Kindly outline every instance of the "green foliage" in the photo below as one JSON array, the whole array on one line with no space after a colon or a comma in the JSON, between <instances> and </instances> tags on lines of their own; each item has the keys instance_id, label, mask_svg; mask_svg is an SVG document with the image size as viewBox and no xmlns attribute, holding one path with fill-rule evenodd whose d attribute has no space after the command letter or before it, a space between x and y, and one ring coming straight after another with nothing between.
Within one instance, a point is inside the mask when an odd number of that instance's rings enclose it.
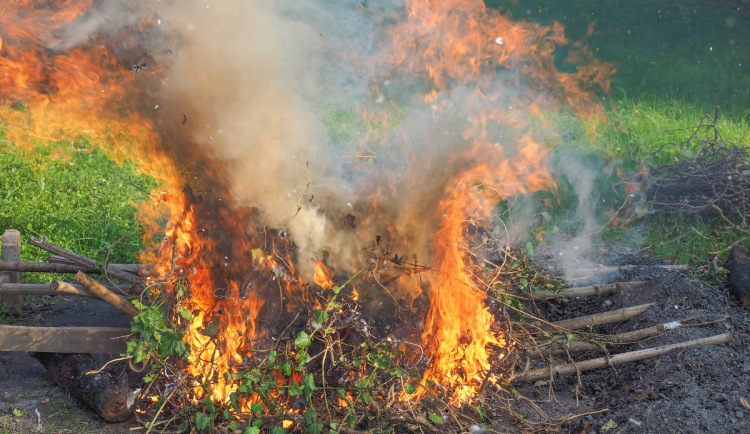
<instances>
[{"instance_id":1,"label":"green foliage","mask_svg":"<svg viewBox=\"0 0 750 434\"><path fill-rule=\"evenodd\" d=\"M139 337L130 339L127 343L127 356L133 356L134 363L139 363L147 359L150 354L158 354L158 359L164 359L172 355L176 355L180 357L186 356L188 348L183 341L183 334L174 330L173 326L167 317L167 309L163 306L149 306L135 299L133 303L140 313L134 318L131 328L134 333L139 333Z\"/></svg>"},{"instance_id":2,"label":"green foliage","mask_svg":"<svg viewBox=\"0 0 750 434\"><path fill-rule=\"evenodd\" d=\"M139 175L134 167L117 165L97 150L85 153L79 152L69 161L64 163L52 155L53 146L40 145L31 153L26 153L9 144L0 149L0 219L0 228L17 228L24 240L30 235L45 237L51 242L66 248L94 258L103 259L108 247L121 237L138 233L141 229L135 218L137 204L149 196L136 188L131 181L148 192L154 185L153 180ZM113 247L110 256L110 262L131 263L136 259L143 247L140 236L130 236ZM37 248L23 248L21 261L45 262L49 253ZM39 273L25 273L24 282L49 282L51 278L61 278L62 276Z\"/></svg>"}]
</instances>

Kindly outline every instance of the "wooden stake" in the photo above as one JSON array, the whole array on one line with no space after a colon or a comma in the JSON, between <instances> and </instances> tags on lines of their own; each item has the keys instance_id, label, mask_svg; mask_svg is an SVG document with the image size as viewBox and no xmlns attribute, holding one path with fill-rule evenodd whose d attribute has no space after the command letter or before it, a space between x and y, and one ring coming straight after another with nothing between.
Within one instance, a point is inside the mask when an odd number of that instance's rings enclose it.
<instances>
[{"instance_id":1,"label":"wooden stake","mask_svg":"<svg viewBox=\"0 0 750 434\"><path fill-rule=\"evenodd\" d=\"M556 329L577 330L591 327L606 324L628 320L644 312L650 307L656 305L653 303L615 310L603 313L585 316L551 323L551 326L547 325L540 326L541 330L548 331Z\"/></svg>"},{"instance_id":2,"label":"wooden stake","mask_svg":"<svg viewBox=\"0 0 750 434\"><path fill-rule=\"evenodd\" d=\"M663 355L676 349L685 348L702 345L711 345L725 343L731 341L732 337L731 333L726 333L720 335L669 345L615 355L610 357L605 357L561 365L536 369L521 373L510 380L515 382L540 380L560 376L573 375L580 371L583 371L618 365L630 362L642 360Z\"/></svg>"},{"instance_id":3,"label":"wooden stake","mask_svg":"<svg viewBox=\"0 0 750 434\"><path fill-rule=\"evenodd\" d=\"M531 293L534 300L544 300L562 298L571 298L580 297L599 296L612 294L622 290L631 289L645 283L644 282L637 282L622 282L611 284L597 285L563 289L556 292L545 290Z\"/></svg>"},{"instance_id":4,"label":"wooden stake","mask_svg":"<svg viewBox=\"0 0 750 434\"><path fill-rule=\"evenodd\" d=\"M75 281L84 286L85 288L94 293L101 299L114 306L119 310L128 315L134 317L138 315L139 311L129 300L119 297L95 280L80 271L76 274Z\"/></svg>"},{"instance_id":5,"label":"wooden stake","mask_svg":"<svg viewBox=\"0 0 750 434\"><path fill-rule=\"evenodd\" d=\"M4 262L16 262L20 261L21 249L20 231L13 229L7 229L2 236L0 260ZM18 316L22 315L22 297L19 295L3 295L2 302L5 307L9 310L11 314ZM4 271L0 278L0 282L7 283L21 283L21 276L20 272L14 271Z\"/></svg>"}]
</instances>

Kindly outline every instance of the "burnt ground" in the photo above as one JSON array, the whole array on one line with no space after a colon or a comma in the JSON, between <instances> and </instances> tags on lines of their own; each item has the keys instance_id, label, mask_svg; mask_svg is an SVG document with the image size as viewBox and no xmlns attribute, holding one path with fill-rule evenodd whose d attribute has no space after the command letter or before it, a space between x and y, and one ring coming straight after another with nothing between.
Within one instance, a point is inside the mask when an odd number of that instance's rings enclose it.
<instances>
[{"instance_id":1,"label":"burnt ground","mask_svg":"<svg viewBox=\"0 0 750 434\"><path fill-rule=\"evenodd\" d=\"M37 432L37 419L35 408L40 412L43 432L56 433L134 433L129 429L141 425L134 421L108 425L81 402L56 384L43 366L26 352L0 352L0 433L28 433ZM130 318L105 302L73 296L58 296L54 297L27 297L23 304L24 315L11 324L17 325L40 326L74 326L129 327ZM95 359L103 364L117 356L94 355ZM119 374L123 367L121 363L114 367L115 374Z\"/></svg>"},{"instance_id":2,"label":"burnt ground","mask_svg":"<svg viewBox=\"0 0 750 434\"><path fill-rule=\"evenodd\" d=\"M724 288L714 288L683 273L649 266L658 263L651 258L633 258L618 265L633 264L639 267L618 273L606 280L623 282L646 281L642 286L605 297L583 298L537 303L538 312L551 321L560 320L648 303L658 303L646 312L628 321L595 327L592 332L604 334L623 333L672 321L696 317L702 322L728 315L726 322L700 327L678 329L637 344L622 346L609 346L608 351L613 354L656 347L731 332L735 338L730 343L677 350L660 357L603 369L582 372L577 406L575 392L577 376L556 379L551 384L535 386L530 383L517 385L518 393L533 399L550 416L561 417L592 412L601 412L577 417L561 426L561 432L578 433L599 433L608 421L613 420L618 426L604 432L616 433L750 433L750 412L741 404L740 397L750 400L750 310L741 306ZM574 355L576 361L604 356L602 351ZM539 419L531 408L520 406L519 413L528 414L531 421ZM568 362L566 355L559 363Z\"/></svg>"},{"instance_id":3,"label":"burnt ground","mask_svg":"<svg viewBox=\"0 0 750 434\"><path fill-rule=\"evenodd\" d=\"M679 329L637 344L607 348L611 354L648 348L731 332L736 338L728 344L677 350L660 357L610 368L581 373L581 385L576 403L576 377L559 378L550 384L536 387L530 383L515 385L519 393L533 400L550 416L559 417L584 414L558 426L559 433L599 433L610 419L618 425L607 433L750 433L750 412L743 407L739 398L750 399L750 337L750 311L742 306L721 288L714 288L683 273L653 267L656 261L644 256L621 263L639 265L635 268L608 276L607 281L646 281L642 286L606 297L594 297L537 303L538 313L551 321L559 320L647 303L658 303L646 312L628 321L593 328L593 332L604 334L622 333L680 319L695 317L704 322L729 314L728 321L701 327ZM55 384L41 365L26 353L0 353L0 433L27 433L37 431L35 409L39 409L44 432L73 433L133 433L131 429L142 426L134 420L119 424L106 424L80 402ZM106 303L73 297L60 296L53 298L29 297L24 304L24 316L15 323L20 325L77 326L127 326L129 319ZM527 406L514 404L518 413L526 414L530 420L539 420L537 414ZM513 431L511 420L501 419L499 432ZM576 360L601 357L602 353L593 352L576 355ZM21 410L21 415L14 415L13 409ZM103 364L107 357L97 356ZM120 365L113 370L119 374Z\"/></svg>"}]
</instances>

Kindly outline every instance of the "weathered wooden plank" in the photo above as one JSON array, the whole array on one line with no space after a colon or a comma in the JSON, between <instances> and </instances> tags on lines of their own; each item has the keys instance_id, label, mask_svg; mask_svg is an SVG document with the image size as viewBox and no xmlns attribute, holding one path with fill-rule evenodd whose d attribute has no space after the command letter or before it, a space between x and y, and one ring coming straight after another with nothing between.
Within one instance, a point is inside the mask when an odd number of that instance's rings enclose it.
<instances>
[{"instance_id":1,"label":"weathered wooden plank","mask_svg":"<svg viewBox=\"0 0 750 434\"><path fill-rule=\"evenodd\" d=\"M67 353L85 353L118 354L125 353L127 336L131 334L131 330L127 328L99 327L35 327L0 325L0 351L21 351Z\"/></svg>"}]
</instances>

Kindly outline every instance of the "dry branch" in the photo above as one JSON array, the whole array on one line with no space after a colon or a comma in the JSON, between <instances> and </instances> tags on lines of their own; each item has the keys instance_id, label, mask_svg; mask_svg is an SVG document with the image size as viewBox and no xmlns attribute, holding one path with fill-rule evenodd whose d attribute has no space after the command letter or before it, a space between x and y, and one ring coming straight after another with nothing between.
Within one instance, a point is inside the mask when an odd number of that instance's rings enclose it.
<instances>
[{"instance_id":1,"label":"dry branch","mask_svg":"<svg viewBox=\"0 0 750 434\"><path fill-rule=\"evenodd\" d=\"M723 321L729 318L726 316L720 319L706 323L692 324L686 322L690 320L675 321L661 324L643 329L632 331L610 336L606 336L606 342L602 342L602 345L593 342L577 341L572 343L568 346L564 347L565 343L549 341L540 343L535 347L528 350L529 357L532 359L539 359L546 355L564 355L568 352L572 353L603 350L604 345L613 344L628 344L637 342L653 336L661 332L675 330L681 328L701 326Z\"/></svg>"},{"instance_id":2,"label":"dry branch","mask_svg":"<svg viewBox=\"0 0 750 434\"><path fill-rule=\"evenodd\" d=\"M96 294L81 286L58 281L54 281L50 284L27 284L5 283L0 282L0 295L72 295L90 298L99 299ZM106 286L111 291L127 291L130 285L119 285L115 287Z\"/></svg>"},{"instance_id":3,"label":"dry branch","mask_svg":"<svg viewBox=\"0 0 750 434\"><path fill-rule=\"evenodd\" d=\"M570 288L560 290L556 292L546 290L542 291L533 292L532 297L536 300L544 300L571 297L569 298L578 297L599 296L612 294L622 290L630 289L638 286L645 282L621 282L619 283Z\"/></svg>"},{"instance_id":4,"label":"dry branch","mask_svg":"<svg viewBox=\"0 0 750 434\"><path fill-rule=\"evenodd\" d=\"M87 268L96 269L98 261L78 254L30 235L28 242L30 244L71 260L79 263ZM110 276L114 277L123 281L135 284L140 282L141 280L138 276L121 270L111 266L108 266L106 272Z\"/></svg>"},{"instance_id":5,"label":"dry branch","mask_svg":"<svg viewBox=\"0 0 750 434\"><path fill-rule=\"evenodd\" d=\"M620 309L598 314L591 315L565 320L554 322L549 325L543 325L539 328L546 331L557 329L577 330L610 323L625 321L639 315L655 304L651 303L642 305Z\"/></svg>"},{"instance_id":6,"label":"dry branch","mask_svg":"<svg viewBox=\"0 0 750 434\"><path fill-rule=\"evenodd\" d=\"M138 316L139 310L128 300L118 296L90 277L79 271L74 280L85 287L85 288L94 293L101 299L112 305L124 313L132 317Z\"/></svg>"},{"instance_id":7,"label":"dry branch","mask_svg":"<svg viewBox=\"0 0 750 434\"><path fill-rule=\"evenodd\" d=\"M72 265L55 263L44 263L22 262L8 262L2 261L0 264L0 271L34 272L67 273L76 273L81 270L85 273L99 273L99 271L93 268L86 267L80 264L76 265Z\"/></svg>"},{"instance_id":8,"label":"dry branch","mask_svg":"<svg viewBox=\"0 0 750 434\"><path fill-rule=\"evenodd\" d=\"M536 369L528 371L512 378L511 381L533 381L543 379L548 379L552 375L557 376L572 375L578 372L622 364L646 359L663 355L676 349L685 348L702 345L711 345L729 342L732 338L731 332L720 335L669 345L642 350L624 353L609 357L605 357L561 365Z\"/></svg>"},{"instance_id":9,"label":"dry branch","mask_svg":"<svg viewBox=\"0 0 750 434\"><path fill-rule=\"evenodd\" d=\"M153 264L124 264L112 263L108 266L130 273L147 277L150 275L150 270ZM80 265L77 262L61 256L54 255L50 255L48 261L50 263L72 265Z\"/></svg>"},{"instance_id":10,"label":"dry branch","mask_svg":"<svg viewBox=\"0 0 750 434\"><path fill-rule=\"evenodd\" d=\"M717 106L715 116L705 115L697 127L686 128L693 131L684 144L666 143L655 151L645 156L642 161L635 161L631 153L631 161L638 163L643 167L635 176L635 181L641 184L639 189L643 196L634 207L634 213L639 216L651 208L682 214L694 214L715 216L726 222L731 229L747 230L748 220L750 216L750 154L747 146L724 139L717 125L719 111ZM648 164L645 159L653 155L663 155L662 149L669 146L678 148L674 154L676 162L667 164Z\"/></svg>"}]
</instances>

